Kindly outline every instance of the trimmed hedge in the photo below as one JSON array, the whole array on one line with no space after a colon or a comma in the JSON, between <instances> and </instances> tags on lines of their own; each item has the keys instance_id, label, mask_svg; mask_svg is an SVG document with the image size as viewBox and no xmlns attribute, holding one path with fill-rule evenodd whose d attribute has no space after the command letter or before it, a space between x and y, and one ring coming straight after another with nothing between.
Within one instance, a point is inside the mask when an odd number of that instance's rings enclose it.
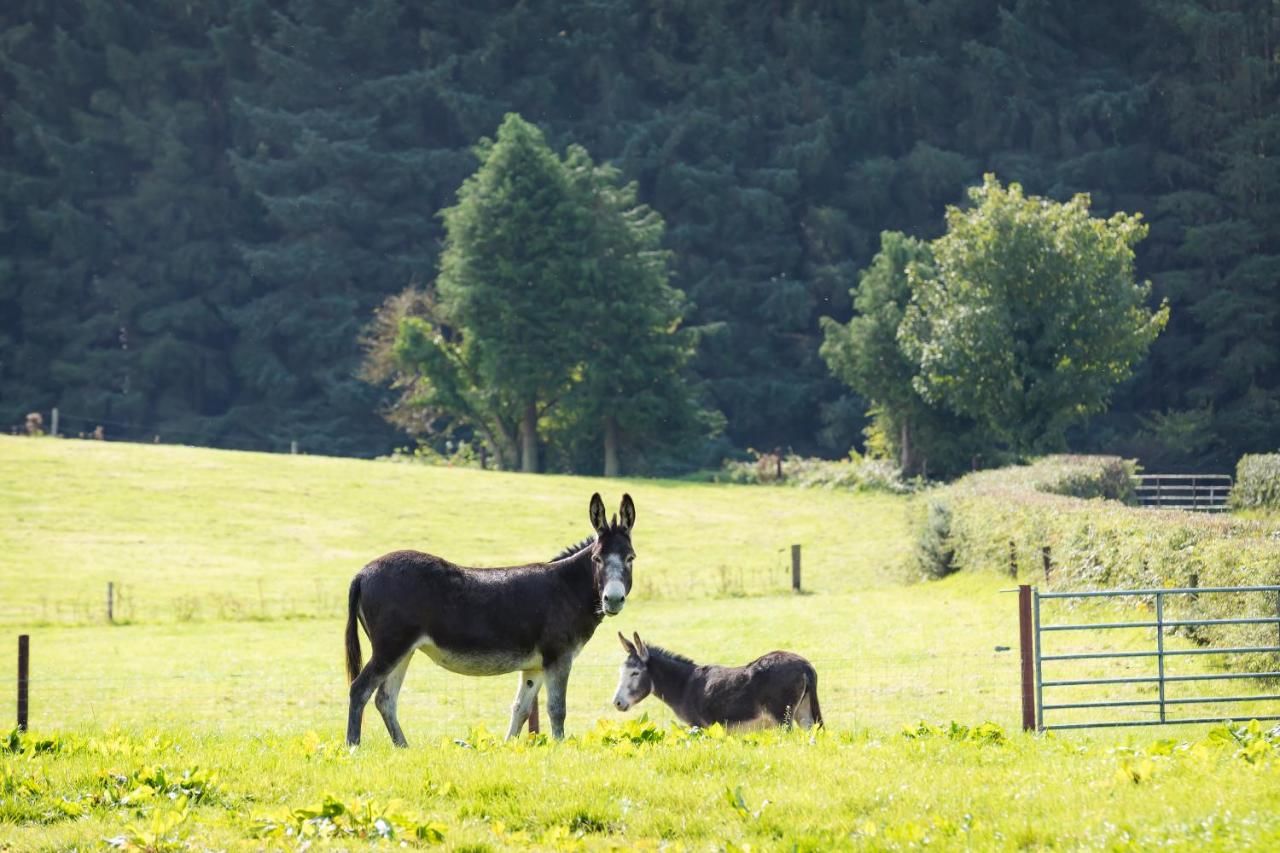
<instances>
[{"instance_id":1,"label":"trimmed hedge","mask_svg":"<svg viewBox=\"0 0 1280 853\"><path fill-rule=\"evenodd\" d=\"M1280 523L1169 510L1140 509L1120 502L1132 496L1132 463L1113 457L1057 457L1045 458L1033 465L973 473L917 502L918 568L924 576L937 577L952 570L1010 572L1010 556L1015 556L1018 578L1049 588L1077 590L1280 584ZM1247 615L1276 616L1277 601L1261 595L1236 596L1208 595L1170 598L1170 618L1217 618ZM1276 645L1276 625L1262 626L1201 626L1190 633L1200 642L1216 645ZM1050 547L1052 567L1050 583L1045 584L1041 549ZM938 524L945 518L947 547L940 546ZM946 564L927 562L929 554L946 554ZM1260 660L1249 664L1263 669L1270 664Z\"/></svg>"},{"instance_id":2,"label":"trimmed hedge","mask_svg":"<svg viewBox=\"0 0 1280 853\"><path fill-rule=\"evenodd\" d=\"M1257 454L1242 456L1238 463L1235 480L1231 494L1231 505L1238 508L1280 508L1280 454Z\"/></svg>"}]
</instances>

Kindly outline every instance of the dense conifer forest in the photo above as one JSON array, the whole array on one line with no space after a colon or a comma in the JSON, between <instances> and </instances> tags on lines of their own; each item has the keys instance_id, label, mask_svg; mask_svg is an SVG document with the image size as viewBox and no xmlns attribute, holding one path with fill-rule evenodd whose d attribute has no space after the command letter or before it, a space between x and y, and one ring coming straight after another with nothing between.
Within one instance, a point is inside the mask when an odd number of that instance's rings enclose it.
<instances>
[{"instance_id":1,"label":"dense conifer forest","mask_svg":"<svg viewBox=\"0 0 1280 853\"><path fill-rule=\"evenodd\" d=\"M211 0L186 5L146 0L10 0L0 7L0 424L19 424L27 412L60 407L66 433L104 425L109 437L265 448L375 456L407 440L378 415L389 393L360 379L361 334L388 296L435 281L445 233L441 216L479 162L473 147L513 112L539 127L557 154L580 144L597 163L609 163L666 222L663 244L699 345L688 367L707 407L724 414L724 433L692 466L732 447L838 455L861 443L867 405L832 376L819 354L822 316L846 323L853 311L850 293L889 229L927 240L943 232L945 211L988 173L1057 200L1088 192L1096 214L1141 213L1151 232L1138 246L1137 273L1170 308L1168 325L1110 407L1067 436L1072 447L1138 456L1149 466L1220 467L1277 444L1280 393L1280 4L1271 0L885 0L752 3L721 0L598 0L549 3Z\"/></svg>"}]
</instances>

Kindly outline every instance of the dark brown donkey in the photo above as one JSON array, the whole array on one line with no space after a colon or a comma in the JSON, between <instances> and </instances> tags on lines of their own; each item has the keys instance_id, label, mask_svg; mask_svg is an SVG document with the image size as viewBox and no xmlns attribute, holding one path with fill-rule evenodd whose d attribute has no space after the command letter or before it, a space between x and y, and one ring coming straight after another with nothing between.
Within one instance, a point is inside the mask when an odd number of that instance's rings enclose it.
<instances>
[{"instance_id":1,"label":"dark brown donkey","mask_svg":"<svg viewBox=\"0 0 1280 853\"><path fill-rule=\"evenodd\" d=\"M589 515L596 536L552 562L497 569L464 568L432 555L414 551L395 551L373 561L359 571L350 585L348 618L345 637L350 694L347 743L359 744L363 709L376 690L375 703L396 746L408 746L396 716L397 697L414 651L421 651L447 670L468 675L497 675L520 670L521 679L511 717L508 739L518 734L545 679L553 737L563 738L567 684L573 660L604 618L619 613L632 586L634 503L624 494L619 513L610 523L599 493L590 500ZM362 668L357 618L373 645L369 662Z\"/></svg>"},{"instance_id":2,"label":"dark brown donkey","mask_svg":"<svg viewBox=\"0 0 1280 853\"><path fill-rule=\"evenodd\" d=\"M719 723L731 730L744 730L796 723L806 728L823 725L817 692L817 678L815 668L803 657L787 651L773 651L744 666L734 667L695 664L689 659L656 646L647 646L636 633L633 642L618 634L627 653L613 705L624 712L652 692L672 709L684 723L701 727Z\"/></svg>"}]
</instances>

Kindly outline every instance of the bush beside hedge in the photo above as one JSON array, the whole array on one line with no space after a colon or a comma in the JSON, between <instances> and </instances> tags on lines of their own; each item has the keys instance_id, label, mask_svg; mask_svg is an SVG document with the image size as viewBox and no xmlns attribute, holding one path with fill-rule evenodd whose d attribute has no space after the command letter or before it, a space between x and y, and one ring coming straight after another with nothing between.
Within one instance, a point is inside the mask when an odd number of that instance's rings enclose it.
<instances>
[{"instance_id":1,"label":"bush beside hedge","mask_svg":"<svg viewBox=\"0 0 1280 853\"><path fill-rule=\"evenodd\" d=\"M1132 495L1132 486L1121 485L1119 471L1124 470L1126 484L1133 464L1113 457L1050 457L1033 465L971 474L918 502L919 570L933 578L952 570L1010 572L1011 543L1019 578L1049 588L1077 590L1261 585L1280 584L1280 523L1167 510L1138 509L1113 498ZM1170 597L1170 618L1218 618L1247 615L1276 616L1277 600L1261 595L1238 596ZM1201 642L1216 645L1276 645L1276 625L1262 626L1205 626L1190 632ZM1044 581L1041 554L1049 546L1053 568L1049 584ZM945 519L947 548L938 544L940 521ZM927 561L930 554L948 555L946 563ZM1081 499L1063 493L1097 496ZM1270 667L1261 659L1256 667Z\"/></svg>"},{"instance_id":2,"label":"bush beside hedge","mask_svg":"<svg viewBox=\"0 0 1280 853\"><path fill-rule=\"evenodd\" d=\"M899 494L907 493L913 490L913 485L903 480L899 469L890 461L865 458L853 452L844 460L825 460L789 454L784 457L752 450L749 459L744 461L727 460L715 479L720 482L757 485L786 485L804 488L822 488L858 491L880 491ZM777 477L780 469L783 478Z\"/></svg>"},{"instance_id":3,"label":"bush beside hedge","mask_svg":"<svg viewBox=\"0 0 1280 853\"><path fill-rule=\"evenodd\" d=\"M1280 454L1256 454L1243 456L1239 461L1231 494L1231 505L1238 508L1280 508Z\"/></svg>"}]
</instances>

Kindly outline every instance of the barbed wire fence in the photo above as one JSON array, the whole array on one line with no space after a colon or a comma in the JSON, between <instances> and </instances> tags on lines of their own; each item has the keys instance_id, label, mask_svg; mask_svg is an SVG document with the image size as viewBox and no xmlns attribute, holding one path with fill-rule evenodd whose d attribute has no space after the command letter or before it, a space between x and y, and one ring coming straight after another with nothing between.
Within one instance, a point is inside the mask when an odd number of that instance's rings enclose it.
<instances>
[{"instance_id":1,"label":"barbed wire fence","mask_svg":"<svg viewBox=\"0 0 1280 853\"><path fill-rule=\"evenodd\" d=\"M265 435L259 436L231 435L210 431L165 429L152 431L134 423L67 412L55 409L46 420L41 412L41 430L61 438L149 444L176 444L220 449L278 453L296 453L301 449L296 439ZM6 431L12 435L25 435L27 427L23 424L9 424Z\"/></svg>"},{"instance_id":2,"label":"barbed wire fence","mask_svg":"<svg viewBox=\"0 0 1280 853\"><path fill-rule=\"evenodd\" d=\"M186 581L179 592L163 582L110 581L94 587L83 583L71 589L29 591L0 601L0 625L16 627L38 625L75 626L114 623L144 624L221 621L266 621L275 619L330 618L346 614L346 584L318 578L277 581L259 577L252 582L235 585ZM646 600L722 599L782 595L792 590L791 564L784 561L771 565L763 561L753 566L719 566L709 571L657 577L637 577L635 592Z\"/></svg>"},{"instance_id":3,"label":"barbed wire fence","mask_svg":"<svg viewBox=\"0 0 1280 853\"><path fill-rule=\"evenodd\" d=\"M348 705L347 680L335 662L332 672L289 676L286 660L277 669L208 672L194 662L190 673L151 674L56 671L34 663L29 678L29 720L33 730L162 728L177 724L191 732L320 732L343 736ZM818 672L821 709L828 727L838 730L894 730L920 722L945 723L955 717L956 697L963 697L963 722L970 724L991 720L1012 731L1017 724L1019 689L1016 655L949 654L940 652L913 656L866 654L811 659ZM478 725L497 735L505 734L518 676L468 677L448 673L424 659L412 666L399 702L399 719L411 738L462 737ZM610 664L575 665L570 680L566 729L571 734L585 732L601 719L624 721L643 713L662 724L677 722L672 712L654 696L624 715L610 705L617 684L618 666ZM366 738L386 737L382 722L371 702L364 715ZM12 684L12 665L0 674ZM543 731L549 730L543 706Z\"/></svg>"}]
</instances>

